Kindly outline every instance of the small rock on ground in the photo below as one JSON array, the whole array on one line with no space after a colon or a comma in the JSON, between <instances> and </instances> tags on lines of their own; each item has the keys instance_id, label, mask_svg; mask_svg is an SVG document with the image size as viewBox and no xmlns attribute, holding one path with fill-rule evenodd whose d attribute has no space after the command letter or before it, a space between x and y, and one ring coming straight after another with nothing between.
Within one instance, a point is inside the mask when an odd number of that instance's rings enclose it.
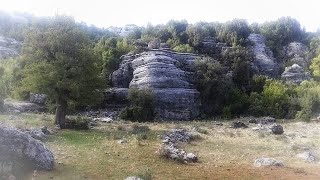
<instances>
[{"instance_id":1,"label":"small rock on ground","mask_svg":"<svg viewBox=\"0 0 320 180\"><path fill-rule=\"evenodd\" d=\"M124 180L144 180L140 178L135 176L130 176L132 177L128 177Z\"/></svg>"},{"instance_id":2,"label":"small rock on ground","mask_svg":"<svg viewBox=\"0 0 320 180\"><path fill-rule=\"evenodd\" d=\"M313 163L316 162L316 156L312 153L310 151L307 151L300 153L296 155L297 157L304 160L305 161L309 163Z\"/></svg>"},{"instance_id":3,"label":"small rock on ground","mask_svg":"<svg viewBox=\"0 0 320 180\"><path fill-rule=\"evenodd\" d=\"M257 167L273 166L280 167L284 166L282 162L283 161L279 161L273 158L258 158L260 159L256 159L254 163L254 166Z\"/></svg>"},{"instance_id":4,"label":"small rock on ground","mask_svg":"<svg viewBox=\"0 0 320 180\"><path fill-rule=\"evenodd\" d=\"M273 134L280 135L284 133L284 131L282 126L277 124L274 124L269 127Z\"/></svg>"}]
</instances>

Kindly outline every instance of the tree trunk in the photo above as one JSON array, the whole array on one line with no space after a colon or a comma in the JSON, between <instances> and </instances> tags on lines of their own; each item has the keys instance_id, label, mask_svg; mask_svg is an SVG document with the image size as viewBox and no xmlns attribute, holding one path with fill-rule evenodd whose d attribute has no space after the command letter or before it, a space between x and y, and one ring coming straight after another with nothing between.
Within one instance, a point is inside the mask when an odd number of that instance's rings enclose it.
<instances>
[{"instance_id":1,"label":"tree trunk","mask_svg":"<svg viewBox=\"0 0 320 180\"><path fill-rule=\"evenodd\" d=\"M57 102L57 105L55 115L55 124L60 126L61 129L65 128L66 111L67 109L67 102L64 100L59 99Z\"/></svg>"}]
</instances>

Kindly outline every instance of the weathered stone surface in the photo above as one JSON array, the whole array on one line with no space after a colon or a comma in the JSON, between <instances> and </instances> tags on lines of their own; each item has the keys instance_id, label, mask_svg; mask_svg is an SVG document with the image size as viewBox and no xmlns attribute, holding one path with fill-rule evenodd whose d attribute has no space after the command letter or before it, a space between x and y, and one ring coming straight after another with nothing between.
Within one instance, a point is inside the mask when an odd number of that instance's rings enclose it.
<instances>
[{"instance_id":1,"label":"weathered stone surface","mask_svg":"<svg viewBox=\"0 0 320 180\"><path fill-rule=\"evenodd\" d=\"M311 79L311 75L310 72L303 70L305 69L297 64L293 64L292 66L288 67L286 67L284 72L282 73L281 78L282 79L288 82L291 82L295 84L300 84L302 81Z\"/></svg>"},{"instance_id":2,"label":"weathered stone surface","mask_svg":"<svg viewBox=\"0 0 320 180\"><path fill-rule=\"evenodd\" d=\"M21 43L15 40L10 38L6 38L2 36L0 36L0 60L18 56L20 52L21 44Z\"/></svg>"},{"instance_id":3,"label":"weathered stone surface","mask_svg":"<svg viewBox=\"0 0 320 180\"><path fill-rule=\"evenodd\" d=\"M37 104L28 102L20 101L16 101L8 100L8 99L4 101L4 109L8 112L20 113L25 112L43 112L45 109L45 107Z\"/></svg>"},{"instance_id":4,"label":"weathered stone surface","mask_svg":"<svg viewBox=\"0 0 320 180\"><path fill-rule=\"evenodd\" d=\"M21 163L27 166L33 166L40 169L49 170L53 169L54 163L54 157L51 151L45 147L43 143L37 140L15 128L7 126L3 124L0 124L0 162L13 162L13 167L14 169L16 164L22 165Z\"/></svg>"},{"instance_id":5,"label":"weathered stone surface","mask_svg":"<svg viewBox=\"0 0 320 180\"><path fill-rule=\"evenodd\" d=\"M277 160L273 158L258 158L260 159L256 159L254 163L254 166L257 167L271 166L282 167L283 165L282 161Z\"/></svg>"},{"instance_id":6,"label":"weathered stone surface","mask_svg":"<svg viewBox=\"0 0 320 180\"><path fill-rule=\"evenodd\" d=\"M199 116L199 111L200 101L199 97L200 93L194 87L195 80L194 73L194 64L197 56L193 54L183 53L179 53L163 50L151 50L137 55L127 55L122 57L123 60L119 69L112 74L112 83L114 87L121 88L125 88L152 89L155 97L156 107L155 106L156 119L166 119L189 120Z\"/></svg>"},{"instance_id":7,"label":"weathered stone surface","mask_svg":"<svg viewBox=\"0 0 320 180\"><path fill-rule=\"evenodd\" d=\"M252 63L252 67L254 71L258 74L265 75L271 77L276 77L279 71L279 68L277 64L274 59L272 51L266 46L264 36L259 34L250 34L248 38L254 45L253 44L252 50L254 54L254 60Z\"/></svg>"},{"instance_id":8,"label":"weathered stone surface","mask_svg":"<svg viewBox=\"0 0 320 180\"><path fill-rule=\"evenodd\" d=\"M317 160L317 158L314 153L313 153L309 151L305 151L305 152L300 153L296 155L298 158L302 159L306 162L311 163L315 163Z\"/></svg>"},{"instance_id":9,"label":"weathered stone surface","mask_svg":"<svg viewBox=\"0 0 320 180\"><path fill-rule=\"evenodd\" d=\"M283 127L281 125L277 124L274 124L270 126L270 130L271 130L273 134L279 135L284 133Z\"/></svg>"},{"instance_id":10,"label":"weathered stone surface","mask_svg":"<svg viewBox=\"0 0 320 180\"><path fill-rule=\"evenodd\" d=\"M30 93L29 102L43 105L45 104L47 97L45 94L42 94Z\"/></svg>"},{"instance_id":11,"label":"weathered stone surface","mask_svg":"<svg viewBox=\"0 0 320 180\"><path fill-rule=\"evenodd\" d=\"M311 59L311 58L309 55L309 51L307 46L299 42L293 42L284 47L284 57L287 61L287 63L292 64L297 64L302 67L305 68L309 66Z\"/></svg>"},{"instance_id":12,"label":"weathered stone surface","mask_svg":"<svg viewBox=\"0 0 320 180\"><path fill-rule=\"evenodd\" d=\"M266 132L271 133L276 135L280 135L284 133L283 127L281 125L274 123L273 124L269 125L271 124L258 124L256 127L252 128L254 131Z\"/></svg>"},{"instance_id":13,"label":"weathered stone surface","mask_svg":"<svg viewBox=\"0 0 320 180\"><path fill-rule=\"evenodd\" d=\"M132 62L136 57L137 56L130 54L128 54L124 56L121 56L121 63L119 69L113 72L111 76L111 79L113 87L120 88L129 88L129 85L133 77L133 73Z\"/></svg>"}]
</instances>

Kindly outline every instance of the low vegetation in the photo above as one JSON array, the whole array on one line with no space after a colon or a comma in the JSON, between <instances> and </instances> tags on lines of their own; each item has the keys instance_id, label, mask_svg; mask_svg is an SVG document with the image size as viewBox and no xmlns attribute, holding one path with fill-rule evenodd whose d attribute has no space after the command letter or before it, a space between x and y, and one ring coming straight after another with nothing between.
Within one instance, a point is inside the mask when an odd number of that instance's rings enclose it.
<instances>
[{"instance_id":1,"label":"low vegetation","mask_svg":"<svg viewBox=\"0 0 320 180\"><path fill-rule=\"evenodd\" d=\"M320 175L317 170L320 165L306 162L294 156L307 148L312 149L315 153L319 153L319 134L313 132L320 130L319 124L315 123L293 122L283 124L285 131L285 135L273 135L269 133L255 132L251 128L243 129L232 129L228 127L229 122L224 122L222 126L218 126L209 121L193 122L161 123L136 123L119 121L111 124L100 123L95 128L88 130L61 130L50 136L50 140L44 143L53 151L56 161L55 169L51 171L40 171L32 172L25 178L49 179L123 179L129 176L136 176L147 179L171 179L175 176L185 180L191 177L198 179L209 179L213 177L219 179L274 179L280 176L287 179L318 179ZM155 153L161 142L158 136L168 130L179 126L191 130L195 128L201 132L201 140L194 140L190 143L182 144L182 148L188 151L196 153L199 157L199 163L191 164L183 164L160 157ZM0 115L0 121L10 123L21 128L32 127L50 126L53 122L55 116L40 114L22 114L15 116L18 120L8 120L10 115ZM284 162L285 168L265 168L261 169L251 168L254 160L260 157L274 157ZM147 138L140 139L138 134L144 134ZM124 139L128 142L121 144L117 141Z\"/></svg>"}]
</instances>

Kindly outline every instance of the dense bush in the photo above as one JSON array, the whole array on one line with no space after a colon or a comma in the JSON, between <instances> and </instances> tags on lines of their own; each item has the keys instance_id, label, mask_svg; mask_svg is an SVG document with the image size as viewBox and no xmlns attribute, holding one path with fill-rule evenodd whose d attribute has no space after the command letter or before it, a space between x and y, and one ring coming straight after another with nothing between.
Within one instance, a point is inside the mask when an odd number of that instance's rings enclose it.
<instances>
[{"instance_id":1,"label":"dense bush","mask_svg":"<svg viewBox=\"0 0 320 180\"><path fill-rule=\"evenodd\" d=\"M280 18L276 21L267 22L263 24L262 24L260 32L266 37L268 48L269 46L274 53L276 57L280 56L282 51L283 47L287 45L291 42L296 41L300 42L305 40L306 34L304 30L302 29L300 24L297 20L290 17L284 17Z\"/></svg>"},{"instance_id":2,"label":"dense bush","mask_svg":"<svg viewBox=\"0 0 320 180\"><path fill-rule=\"evenodd\" d=\"M300 110L296 115L297 119L306 120L306 121L310 120L311 117L317 113L319 113L320 103L320 86L319 82L313 81L304 81L297 89L298 97L299 95L299 100L301 108L301 112Z\"/></svg>"},{"instance_id":3,"label":"dense bush","mask_svg":"<svg viewBox=\"0 0 320 180\"><path fill-rule=\"evenodd\" d=\"M226 93L228 90L231 82L225 75L224 69L221 64L217 61L211 58L206 58L202 60L197 60L196 64L197 88L201 94L202 109L205 114L211 115L215 115L220 114L223 108L224 103L226 99Z\"/></svg>"},{"instance_id":4,"label":"dense bush","mask_svg":"<svg viewBox=\"0 0 320 180\"><path fill-rule=\"evenodd\" d=\"M295 91L279 81L271 80L267 80L262 92L260 94L256 92L252 92L250 96L250 101L251 103L249 109L249 113L256 116L267 116L265 115L272 116L278 118L293 118L288 116L293 116L297 110L297 104L292 99L296 97Z\"/></svg>"},{"instance_id":5,"label":"dense bush","mask_svg":"<svg viewBox=\"0 0 320 180\"><path fill-rule=\"evenodd\" d=\"M218 33L218 36L217 36L219 40L226 43L230 46L236 47L236 46L240 45L242 46L246 44L246 40L249 35L251 32L250 28L246 20L240 19L235 19L231 21L229 21L227 22L222 25Z\"/></svg>"},{"instance_id":6,"label":"dense bush","mask_svg":"<svg viewBox=\"0 0 320 180\"><path fill-rule=\"evenodd\" d=\"M141 89L143 90L133 88L129 90L129 94L128 98L130 102L130 106L123 110L121 113L120 117L123 119L141 122L152 121L154 118L154 100L153 93L151 90L145 89Z\"/></svg>"}]
</instances>

